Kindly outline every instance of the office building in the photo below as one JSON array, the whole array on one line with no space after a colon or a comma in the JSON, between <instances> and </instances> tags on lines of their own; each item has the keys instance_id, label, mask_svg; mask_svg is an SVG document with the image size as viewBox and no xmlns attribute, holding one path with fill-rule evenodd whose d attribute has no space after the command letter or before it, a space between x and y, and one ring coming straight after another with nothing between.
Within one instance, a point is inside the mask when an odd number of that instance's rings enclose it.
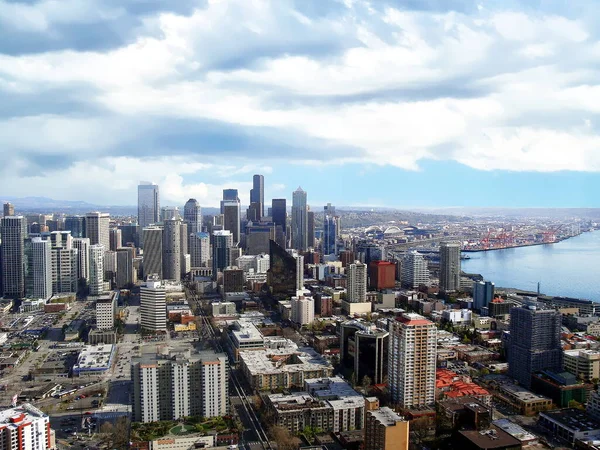
<instances>
[{"instance_id":1,"label":"office building","mask_svg":"<svg viewBox=\"0 0 600 450\"><path fill-rule=\"evenodd\" d=\"M384 383L384 379L387 375L388 361L388 350L389 332L378 328L372 324L356 320L344 322L340 325L340 362L346 367L352 370L357 383L362 383L365 376L371 380L371 384L379 384Z\"/></svg>"},{"instance_id":2,"label":"office building","mask_svg":"<svg viewBox=\"0 0 600 450\"><path fill-rule=\"evenodd\" d=\"M160 280L163 278L163 228L156 226L143 228L143 240L145 244L143 254L143 267L144 279L150 274L156 274Z\"/></svg>"},{"instance_id":3,"label":"office building","mask_svg":"<svg viewBox=\"0 0 600 450\"><path fill-rule=\"evenodd\" d=\"M252 219L259 221L261 220L264 214L264 176L258 174L253 176L253 187L250 192L250 207L256 212L256 216Z\"/></svg>"},{"instance_id":4,"label":"office building","mask_svg":"<svg viewBox=\"0 0 600 450\"><path fill-rule=\"evenodd\" d=\"M85 237L90 238L90 244L93 245L99 244L104 246L105 251L110 249L109 227L110 219L110 215L107 213L95 212L86 213L85 220L86 232Z\"/></svg>"},{"instance_id":5,"label":"office building","mask_svg":"<svg viewBox=\"0 0 600 450\"><path fill-rule=\"evenodd\" d=\"M232 246L236 246L240 243L241 225L241 208L240 204L239 199L235 201L228 200L222 202L224 225L223 223L224 230L230 231L232 236L233 242Z\"/></svg>"},{"instance_id":6,"label":"office building","mask_svg":"<svg viewBox=\"0 0 600 450\"><path fill-rule=\"evenodd\" d=\"M305 297L302 291L298 291L296 295L291 297L291 321L300 325L308 325L314 321L314 311L315 309L313 297Z\"/></svg>"},{"instance_id":7,"label":"office building","mask_svg":"<svg viewBox=\"0 0 600 450\"><path fill-rule=\"evenodd\" d=\"M166 206L161 208L161 212L160 217L161 222L164 222L168 220L181 220L181 217L179 209L177 206Z\"/></svg>"},{"instance_id":8,"label":"office building","mask_svg":"<svg viewBox=\"0 0 600 450\"><path fill-rule=\"evenodd\" d=\"M163 251L163 278L176 281L181 281L181 238L180 233L181 229L180 224L181 222L177 219L171 219L164 222L162 245Z\"/></svg>"},{"instance_id":9,"label":"office building","mask_svg":"<svg viewBox=\"0 0 600 450\"><path fill-rule=\"evenodd\" d=\"M90 274L89 283L89 289L90 295L100 295L104 290L104 256L105 250L104 246L98 244L90 245L89 274Z\"/></svg>"},{"instance_id":10,"label":"office building","mask_svg":"<svg viewBox=\"0 0 600 450\"><path fill-rule=\"evenodd\" d=\"M314 248L315 244L315 213L308 208L307 215L307 245L306 249Z\"/></svg>"},{"instance_id":11,"label":"office building","mask_svg":"<svg viewBox=\"0 0 600 450\"><path fill-rule=\"evenodd\" d=\"M187 225L187 231L189 234L202 232L202 211L200 205L196 199L190 198L186 203L184 207L184 221ZM184 235L188 237L188 234Z\"/></svg>"},{"instance_id":12,"label":"office building","mask_svg":"<svg viewBox=\"0 0 600 450\"><path fill-rule=\"evenodd\" d=\"M42 299L49 299L52 294L52 259L51 242L48 240L44 240L40 237L34 237L31 241L31 249L32 257L31 266L33 283L31 297Z\"/></svg>"},{"instance_id":13,"label":"office building","mask_svg":"<svg viewBox=\"0 0 600 450\"><path fill-rule=\"evenodd\" d=\"M208 233L202 232L189 233L189 248L191 267L206 267L211 256L210 253L210 237Z\"/></svg>"},{"instance_id":14,"label":"office building","mask_svg":"<svg viewBox=\"0 0 600 450\"><path fill-rule=\"evenodd\" d=\"M406 254L402 260L401 266L402 270L401 275L401 282L403 287L411 288L417 288L422 285L429 285L430 275L426 260L424 259L423 255L415 251L411 251Z\"/></svg>"},{"instance_id":15,"label":"office building","mask_svg":"<svg viewBox=\"0 0 600 450\"><path fill-rule=\"evenodd\" d=\"M3 206L3 216L6 217L14 216L15 214L14 206L13 204L9 202L5 202Z\"/></svg>"},{"instance_id":16,"label":"office building","mask_svg":"<svg viewBox=\"0 0 600 450\"><path fill-rule=\"evenodd\" d=\"M52 248L52 272L53 294L64 293L71 293L77 291L78 280L77 275L78 255L77 250L73 247L72 238L69 231L56 231L49 234Z\"/></svg>"},{"instance_id":17,"label":"office building","mask_svg":"<svg viewBox=\"0 0 600 450\"><path fill-rule=\"evenodd\" d=\"M1 253L2 274L3 296L13 298L22 298L25 294L25 274L24 270L25 266L24 240L26 236L26 219L22 216L4 216L1 221L2 238Z\"/></svg>"},{"instance_id":18,"label":"office building","mask_svg":"<svg viewBox=\"0 0 600 450\"><path fill-rule=\"evenodd\" d=\"M308 249L308 216L307 193L300 188L293 192L292 205L291 230L292 238L292 247L300 252Z\"/></svg>"},{"instance_id":19,"label":"office building","mask_svg":"<svg viewBox=\"0 0 600 450\"><path fill-rule=\"evenodd\" d=\"M146 330L154 332L167 330L166 294L166 290L158 279L149 275L147 282L140 287L140 303L141 327Z\"/></svg>"},{"instance_id":20,"label":"office building","mask_svg":"<svg viewBox=\"0 0 600 450\"><path fill-rule=\"evenodd\" d=\"M140 246L140 240L144 238L141 236L142 228L138 224L134 223L126 223L117 226L121 231L122 237L122 241L124 246L130 246L132 245L139 248Z\"/></svg>"},{"instance_id":21,"label":"office building","mask_svg":"<svg viewBox=\"0 0 600 450\"><path fill-rule=\"evenodd\" d=\"M461 259L461 246L460 242L441 242L439 249L440 262L439 285L440 289L444 291L454 291L460 289Z\"/></svg>"},{"instance_id":22,"label":"office building","mask_svg":"<svg viewBox=\"0 0 600 450\"><path fill-rule=\"evenodd\" d=\"M437 328L434 323L417 314L407 313L398 317L389 324L388 369L388 383L392 405L396 404L405 409L409 409L433 406L435 399Z\"/></svg>"},{"instance_id":23,"label":"office building","mask_svg":"<svg viewBox=\"0 0 600 450\"><path fill-rule=\"evenodd\" d=\"M54 433L50 426L49 417L40 410L28 403L0 411L0 448L4 450L49 450L55 448Z\"/></svg>"},{"instance_id":24,"label":"office building","mask_svg":"<svg viewBox=\"0 0 600 450\"><path fill-rule=\"evenodd\" d=\"M160 210L159 189L158 185L148 182L141 182L138 187L138 223L141 228L147 227L160 221Z\"/></svg>"},{"instance_id":25,"label":"office building","mask_svg":"<svg viewBox=\"0 0 600 450\"><path fill-rule=\"evenodd\" d=\"M366 302L367 282L367 265L359 262L360 261L355 261L355 263L349 265L347 269L347 301L350 303L361 303Z\"/></svg>"},{"instance_id":26,"label":"office building","mask_svg":"<svg viewBox=\"0 0 600 450\"><path fill-rule=\"evenodd\" d=\"M387 252L384 244L378 244L368 241L364 242L359 242L354 245L355 255L356 253L356 259L368 265L373 261L387 261Z\"/></svg>"},{"instance_id":27,"label":"office building","mask_svg":"<svg viewBox=\"0 0 600 450\"><path fill-rule=\"evenodd\" d=\"M83 279L89 284L90 274L89 268L90 260L90 242L88 238L83 238L79 237L77 238L73 238L72 241L73 248L77 249L77 277L78 281Z\"/></svg>"},{"instance_id":28,"label":"office building","mask_svg":"<svg viewBox=\"0 0 600 450\"><path fill-rule=\"evenodd\" d=\"M223 270L223 293L238 292L243 292L245 279L243 270L235 266L230 266Z\"/></svg>"},{"instance_id":29,"label":"office building","mask_svg":"<svg viewBox=\"0 0 600 450\"><path fill-rule=\"evenodd\" d=\"M563 363L563 352L561 344L561 312L548 308L544 304L535 302L528 302L521 307L515 307L510 310L510 338L507 349L507 359L509 366L508 375L516 380L528 390L531 386L531 377L534 372L545 370L561 372Z\"/></svg>"},{"instance_id":30,"label":"office building","mask_svg":"<svg viewBox=\"0 0 600 450\"><path fill-rule=\"evenodd\" d=\"M116 275L115 279L117 288L120 289L127 288L134 284L137 280L137 279L133 265L133 248L129 247L127 248L121 248L116 251L117 266L116 269Z\"/></svg>"},{"instance_id":31,"label":"office building","mask_svg":"<svg viewBox=\"0 0 600 450\"><path fill-rule=\"evenodd\" d=\"M137 422L152 422L172 420L181 420L186 417L219 417L227 415L229 402L228 381L228 360L226 355L222 353L207 352L193 353L187 349L169 349L165 353L149 354L132 358L133 402L133 419Z\"/></svg>"},{"instance_id":32,"label":"office building","mask_svg":"<svg viewBox=\"0 0 600 450\"><path fill-rule=\"evenodd\" d=\"M116 228L109 229L110 250L115 251L116 251L122 247L123 247L122 236L122 232L120 229Z\"/></svg>"},{"instance_id":33,"label":"office building","mask_svg":"<svg viewBox=\"0 0 600 450\"><path fill-rule=\"evenodd\" d=\"M276 240L276 226L272 223L264 223L256 224L249 222L246 228L246 254L251 255L257 255L263 253L268 253L270 240Z\"/></svg>"},{"instance_id":34,"label":"office building","mask_svg":"<svg viewBox=\"0 0 600 450\"><path fill-rule=\"evenodd\" d=\"M409 446L409 422L391 409L387 407L382 407L377 409L367 411L365 423L365 450L408 450Z\"/></svg>"},{"instance_id":35,"label":"office building","mask_svg":"<svg viewBox=\"0 0 600 450\"><path fill-rule=\"evenodd\" d=\"M117 303L117 293L114 291L96 300L95 310L96 312L96 328L99 330L112 330L115 326L115 319Z\"/></svg>"},{"instance_id":36,"label":"office building","mask_svg":"<svg viewBox=\"0 0 600 450\"><path fill-rule=\"evenodd\" d=\"M272 199L271 214L272 220L275 225L279 225L282 229L285 234L287 223L287 214L286 199Z\"/></svg>"},{"instance_id":37,"label":"office building","mask_svg":"<svg viewBox=\"0 0 600 450\"><path fill-rule=\"evenodd\" d=\"M212 255L213 277L216 281L219 272L221 272L227 267L231 265L231 249L234 245L232 233L228 230L224 230L222 231L217 231L213 232L213 248Z\"/></svg>"},{"instance_id":38,"label":"office building","mask_svg":"<svg viewBox=\"0 0 600 450\"><path fill-rule=\"evenodd\" d=\"M297 252L295 257L274 241L270 241L270 246L269 257L270 267L268 273L268 282L273 294L287 294L292 295L297 291L303 289L303 256L297 254Z\"/></svg>"},{"instance_id":39,"label":"office building","mask_svg":"<svg viewBox=\"0 0 600 450\"><path fill-rule=\"evenodd\" d=\"M493 282L487 281L481 281L473 283L473 309L477 311L481 309L489 306L492 301L494 297L494 292L495 286Z\"/></svg>"},{"instance_id":40,"label":"office building","mask_svg":"<svg viewBox=\"0 0 600 450\"><path fill-rule=\"evenodd\" d=\"M336 245L338 232L337 227L338 222L336 217L326 214L324 218L323 228L322 245L322 251L323 255L329 255L337 253Z\"/></svg>"},{"instance_id":41,"label":"office building","mask_svg":"<svg viewBox=\"0 0 600 450\"><path fill-rule=\"evenodd\" d=\"M104 280L109 282L109 289L114 289L116 284L117 264L117 252L109 250L104 253Z\"/></svg>"},{"instance_id":42,"label":"office building","mask_svg":"<svg viewBox=\"0 0 600 450\"><path fill-rule=\"evenodd\" d=\"M372 261L369 265L369 284L371 289L379 290L395 288L396 268L396 264L388 261Z\"/></svg>"},{"instance_id":43,"label":"office building","mask_svg":"<svg viewBox=\"0 0 600 450\"><path fill-rule=\"evenodd\" d=\"M66 216L64 223L64 231L70 231L73 238L82 238L86 237L85 234L86 230L85 229L85 216Z\"/></svg>"},{"instance_id":44,"label":"office building","mask_svg":"<svg viewBox=\"0 0 600 450\"><path fill-rule=\"evenodd\" d=\"M188 240L189 236L187 223L183 222L180 222L180 230L179 234L180 238L180 272L181 278L185 278L190 271L191 267L191 259L189 253L188 244Z\"/></svg>"},{"instance_id":45,"label":"office building","mask_svg":"<svg viewBox=\"0 0 600 450\"><path fill-rule=\"evenodd\" d=\"M262 273L266 274L268 272L270 265L270 258L268 254L261 254L259 255L244 255L237 258L235 262L237 267L241 269L246 273L252 272L257 273Z\"/></svg>"}]
</instances>

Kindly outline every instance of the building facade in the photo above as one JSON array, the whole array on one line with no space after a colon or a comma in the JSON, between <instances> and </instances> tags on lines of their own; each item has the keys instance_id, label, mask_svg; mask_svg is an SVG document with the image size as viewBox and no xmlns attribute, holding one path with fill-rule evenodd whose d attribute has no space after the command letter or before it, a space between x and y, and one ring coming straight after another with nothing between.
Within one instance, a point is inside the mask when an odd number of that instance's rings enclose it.
<instances>
[{"instance_id":1,"label":"building facade","mask_svg":"<svg viewBox=\"0 0 600 450\"><path fill-rule=\"evenodd\" d=\"M155 332L158 331L166 331L167 327L166 296L166 292L160 281L150 278L140 289L140 303L141 327L146 330Z\"/></svg>"},{"instance_id":2,"label":"building facade","mask_svg":"<svg viewBox=\"0 0 600 450\"><path fill-rule=\"evenodd\" d=\"M401 267L401 282L403 287L413 288L417 288L421 285L429 285L430 279L430 274L428 269L427 262L424 258L423 255L415 251L411 251L406 254L402 260Z\"/></svg>"},{"instance_id":3,"label":"building facade","mask_svg":"<svg viewBox=\"0 0 600 450\"><path fill-rule=\"evenodd\" d=\"M26 236L27 222L23 216L6 216L1 219L2 240L1 247L2 280L3 296L13 298L20 298L25 296L25 253L24 240Z\"/></svg>"},{"instance_id":4,"label":"building facade","mask_svg":"<svg viewBox=\"0 0 600 450\"><path fill-rule=\"evenodd\" d=\"M163 255L163 278L176 281L181 281L181 249L180 220L176 219L170 219L163 222L164 223L162 243Z\"/></svg>"},{"instance_id":5,"label":"building facade","mask_svg":"<svg viewBox=\"0 0 600 450\"><path fill-rule=\"evenodd\" d=\"M90 272L89 285L89 289L90 295L100 295L104 290L104 259L105 247L96 243L95 245L90 245L89 274Z\"/></svg>"},{"instance_id":6,"label":"building facade","mask_svg":"<svg viewBox=\"0 0 600 450\"><path fill-rule=\"evenodd\" d=\"M440 263L439 288L445 291L454 291L460 289L461 259L461 244L458 242L441 242L439 249Z\"/></svg>"},{"instance_id":7,"label":"building facade","mask_svg":"<svg viewBox=\"0 0 600 450\"><path fill-rule=\"evenodd\" d=\"M356 261L347 267L347 301L350 303L361 303L366 302L367 284L367 265L359 262L360 261Z\"/></svg>"},{"instance_id":8,"label":"building facade","mask_svg":"<svg viewBox=\"0 0 600 450\"><path fill-rule=\"evenodd\" d=\"M291 231L292 235L292 247L297 250L300 251L308 249L308 216L307 193L300 188L293 192L292 203Z\"/></svg>"},{"instance_id":9,"label":"building facade","mask_svg":"<svg viewBox=\"0 0 600 450\"><path fill-rule=\"evenodd\" d=\"M160 208L159 187L155 184L148 182L141 182L138 186L138 223L141 228L160 222Z\"/></svg>"}]
</instances>

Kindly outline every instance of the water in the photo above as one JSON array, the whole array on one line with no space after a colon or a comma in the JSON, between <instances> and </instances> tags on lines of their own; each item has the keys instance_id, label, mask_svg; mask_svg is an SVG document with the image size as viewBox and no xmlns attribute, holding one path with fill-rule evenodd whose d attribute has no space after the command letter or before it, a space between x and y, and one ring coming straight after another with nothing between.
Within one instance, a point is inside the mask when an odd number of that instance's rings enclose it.
<instances>
[{"instance_id":1,"label":"water","mask_svg":"<svg viewBox=\"0 0 600 450\"><path fill-rule=\"evenodd\" d=\"M537 291L537 282L541 283L540 291L546 295L564 296L589 299L600 302L600 285L598 281L600 274L600 231L585 233L558 243L483 252L469 252L470 260L462 260L462 270L469 273L479 273L487 280L494 282L498 287L510 287L532 291Z\"/></svg>"}]
</instances>

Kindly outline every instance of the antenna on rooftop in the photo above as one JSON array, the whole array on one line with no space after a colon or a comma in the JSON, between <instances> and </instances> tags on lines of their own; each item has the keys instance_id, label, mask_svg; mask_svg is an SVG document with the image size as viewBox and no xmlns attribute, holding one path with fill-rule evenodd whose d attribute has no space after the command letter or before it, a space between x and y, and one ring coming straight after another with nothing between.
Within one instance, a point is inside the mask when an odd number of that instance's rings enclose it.
<instances>
[{"instance_id":1,"label":"antenna on rooftop","mask_svg":"<svg viewBox=\"0 0 600 450\"><path fill-rule=\"evenodd\" d=\"M540 288L541 284L538 280L537 287L537 293L539 297L540 294Z\"/></svg>"}]
</instances>

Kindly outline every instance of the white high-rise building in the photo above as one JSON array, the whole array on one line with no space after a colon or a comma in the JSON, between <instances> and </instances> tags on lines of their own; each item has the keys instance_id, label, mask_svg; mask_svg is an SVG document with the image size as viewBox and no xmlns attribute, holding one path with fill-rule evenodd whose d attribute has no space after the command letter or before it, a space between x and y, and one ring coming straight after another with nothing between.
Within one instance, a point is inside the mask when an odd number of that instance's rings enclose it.
<instances>
[{"instance_id":1,"label":"white high-rise building","mask_svg":"<svg viewBox=\"0 0 600 450\"><path fill-rule=\"evenodd\" d=\"M404 287L415 288L419 287L421 285L429 285L430 281L430 274L428 269L427 262L422 255L416 251L410 251L403 257L401 265L401 282Z\"/></svg>"},{"instance_id":2,"label":"white high-rise building","mask_svg":"<svg viewBox=\"0 0 600 450\"><path fill-rule=\"evenodd\" d=\"M390 325L388 357L388 384L392 403L404 409L408 409L434 405L435 400L436 355L437 343L437 328L434 323L417 314L407 313L396 318Z\"/></svg>"},{"instance_id":3,"label":"white high-rise building","mask_svg":"<svg viewBox=\"0 0 600 450\"><path fill-rule=\"evenodd\" d=\"M104 246L105 250L106 251L110 249L110 240L109 231L110 217L109 213L91 212L86 214L85 220L86 236L90 241L91 245L99 244Z\"/></svg>"},{"instance_id":4,"label":"white high-rise building","mask_svg":"<svg viewBox=\"0 0 600 450\"><path fill-rule=\"evenodd\" d=\"M191 267L206 267L211 256L210 253L210 234L202 232L193 233L189 233L189 248Z\"/></svg>"},{"instance_id":5,"label":"white high-rise building","mask_svg":"<svg viewBox=\"0 0 600 450\"><path fill-rule=\"evenodd\" d=\"M52 276L53 294L77 292L78 251L72 244L72 239L70 231L55 231L50 234L50 238L52 246Z\"/></svg>"},{"instance_id":6,"label":"white high-rise building","mask_svg":"<svg viewBox=\"0 0 600 450\"><path fill-rule=\"evenodd\" d=\"M32 296L36 298L47 299L51 297L52 293L52 257L51 242L48 240L44 240L40 237L34 237L31 242L32 254L32 265L31 269L33 274L33 289Z\"/></svg>"},{"instance_id":7,"label":"white high-rise building","mask_svg":"<svg viewBox=\"0 0 600 450\"><path fill-rule=\"evenodd\" d=\"M209 352L192 353L188 350L169 350L161 354L146 354L132 359L132 378L134 387L133 404L133 419L140 422L152 422L168 420L177 420L188 416L205 417L225 416L228 412L228 359L225 354Z\"/></svg>"},{"instance_id":8,"label":"white high-rise building","mask_svg":"<svg viewBox=\"0 0 600 450\"><path fill-rule=\"evenodd\" d=\"M181 221L177 219L164 220L164 224L162 244L163 252L163 278L171 280L180 281L181 277L181 237L180 235L181 229L180 225Z\"/></svg>"},{"instance_id":9,"label":"white high-rise building","mask_svg":"<svg viewBox=\"0 0 600 450\"><path fill-rule=\"evenodd\" d=\"M49 417L44 413L30 404L26 403L19 406L0 411L0 449L21 450L45 450L55 448L54 433L50 427Z\"/></svg>"},{"instance_id":10,"label":"white high-rise building","mask_svg":"<svg viewBox=\"0 0 600 450\"><path fill-rule=\"evenodd\" d=\"M90 245L89 274L90 272L89 287L90 295L100 295L104 290L104 257L105 247L96 243L95 245Z\"/></svg>"},{"instance_id":11,"label":"white high-rise building","mask_svg":"<svg viewBox=\"0 0 600 450\"><path fill-rule=\"evenodd\" d=\"M143 228L143 235L144 244L143 255L143 268L144 278L147 278L147 276L153 274L157 275L159 279L163 279L163 228L156 226Z\"/></svg>"},{"instance_id":12,"label":"white high-rise building","mask_svg":"<svg viewBox=\"0 0 600 450\"><path fill-rule=\"evenodd\" d=\"M166 290L157 279L149 276L145 284L140 287L140 302L141 324L141 328L151 331L167 331Z\"/></svg>"},{"instance_id":13,"label":"white high-rise building","mask_svg":"<svg viewBox=\"0 0 600 450\"><path fill-rule=\"evenodd\" d=\"M305 297L302 291L298 291L296 296L291 297L291 321L298 324L303 325L311 324L314 320L314 299L311 297Z\"/></svg>"},{"instance_id":14,"label":"white high-rise building","mask_svg":"<svg viewBox=\"0 0 600 450\"><path fill-rule=\"evenodd\" d=\"M115 327L116 304L116 292L112 291L111 293L96 300L96 328L99 330L111 330Z\"/></svg>"},{"instance_id":15,"label":"white high-rise building","mask_svg":"<svg viewBox=\"0 0 600 450\"><path fill-rule=\"evenodd\" d=\"M347 275L347 301L350 303L361 303L366 302L367 284L367 265L360 262L360 261L356 261L348 266Z\"/></svg>"},{"instance_id":16,"label":"white high-rise building","mask_svg":"<svg viewBox=\"0 0 600 450\"><path fill-rule=\"evenodd\" d=\"M87 238L72 238L73 246L78 252L78 256L77 279L85 279L89 284L90 275L89 271L90 249L90 240Z\"/></svg>"},{"instance_id":17,"label":"white high-rise building","mask_svg":"<svg viewBox=\"0 0 600 450\"><path fill-rule=\"evenodd\" d=\"M292 237L292 247L297 250L307 250L308 246L308 216L307 193L300 188L293 192L292 203L291 231Z\"/></svg>"},{"instance_id":18,"label":"white high-rise building","mask_svg":"<svg viewBox=\"0 0 600 450\"><path fill-rule=\"evenodd\" d=\"M149 182L141 182L138 186L138 223L141 228L160 222L160 211L159 188L157 185Z\"/></svg>"},{"instance_id":19,"label":"white high-rise building","mask_svg":"<svg viewBox=\"0 0 600 450\"><path fill-rule=\"evenodd\" d=\"M296 261L296 291L304 290L304 256L294 252L293 255Z\"/></svg>"},{"instance_id":20,"label":"white high-rise building","mask_svg":"<svg viewBox=\"0 0 600 450\"><path fill-rule=\"evenodd\" d=\"M461 259L461 246L460 242L441 242L439 248L440 264L439 287L445 291L454 291L460 289Z\"/></svg>"},{"instance_id":21,"label":"white high-rise building","mask_svg":"<svg viewBox=\"0 0 600 450\"><path fill-rule=\"evenodd\" d=\"M246 273L252 271L255 273L267 273L270 267L270 256L267 254L261 254L257 255L245 255L241 256L236 259L236 265Z\"/></svg>"}]
</instances>

